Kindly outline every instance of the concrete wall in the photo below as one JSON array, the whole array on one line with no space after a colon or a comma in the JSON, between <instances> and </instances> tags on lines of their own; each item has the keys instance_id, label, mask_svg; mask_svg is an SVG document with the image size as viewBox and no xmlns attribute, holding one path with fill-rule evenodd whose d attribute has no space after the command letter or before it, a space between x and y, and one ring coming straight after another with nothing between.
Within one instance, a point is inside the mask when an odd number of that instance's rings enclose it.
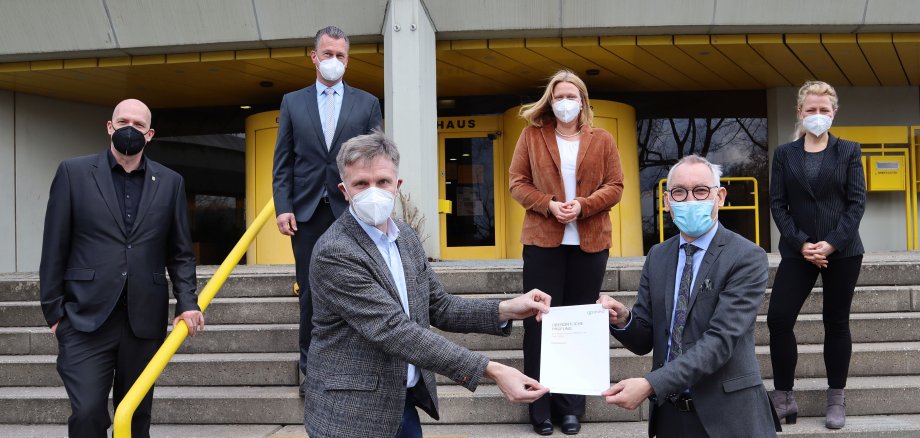
<instances>
[{"instance_id":1,"label":"concrete wall","mask_svg":"<svg viewBox=\"0 0 920 438\"><path fill-rule=\"evenodd\" d=\"M2 1L3 12L0 17L0 62L48 59L130 55L308 45L317 29L335 23L353 36L356 42L380 41L387 8L399 4L385 0L158 0L74 0L54 2L55 7L48 7L48 1L10 1ZM562 36L628 34L734 33L920 32L920 3L915 0L680 0L426 0L421 3L428 12L438 39Z\"/></svg>"},{"instance_id":2,"label":"concrete wall","mask_svg":"<svg viewBox=\"0 0 920 438\"><path fill-rule=\"evenodd\" d=\"M920 125L920 87L838 87L838 92L840 108L834 119L834 126L901 126ZM903 193L869 192L867 198L867 207L859 229L866 251L893 250L906 250L906 216ZM795 109L797 88L789 87L768 90L768 105L770 156L777 145L791 141L796 119ZM775 252L779 241L779 234L771 219L771 235L772 248ZM768 207L769 199L764 199L763 204Z\"/></svg>"},{"instance_id":3,"label":"concrete wall","mask_svg":"<svg viewBox=\"0 0 920 438\"><path fill-rule=\"evenodd\" d=\"M14 125L15 121L14 112L14 96L12 92L0 91L0 206L4 206L0 210L0 272L16 272L15 241L15 214L16 210L15 195L15 180Z\"/></svg>"},{"instance_id":4,"label":"concrete wall","mask_svg":"<svg viewBox=\"0 0 920 438\"><path fill-rule=\"evenodd\" d=\"M24 94L15 94L15 136L14 140L15 156L15 235L3 234L5 240L15 237L16 271L37 271L39 266L44 219L50 185L59 162L67 158L101 152L109 143L105 122L110 119L112 109ZM0 121L3 113L0 109Z\"/></svg>"}]
</instances>

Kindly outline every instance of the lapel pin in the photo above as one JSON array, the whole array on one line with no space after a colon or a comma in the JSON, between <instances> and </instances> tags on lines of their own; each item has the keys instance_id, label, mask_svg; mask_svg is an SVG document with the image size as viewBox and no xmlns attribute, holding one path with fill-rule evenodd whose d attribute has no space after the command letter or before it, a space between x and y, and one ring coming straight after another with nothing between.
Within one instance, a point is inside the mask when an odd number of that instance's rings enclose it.
<instances>
[{"instance_id":1,"label":"lapel pin","mask_svg":"<svg viewBox=\"0 0 920 438\"><path fill-rule=\"evenodd\" d=\"M152 181L156 181L156 176L153 176L151 177Z\"/></svg>"}]
</instances>

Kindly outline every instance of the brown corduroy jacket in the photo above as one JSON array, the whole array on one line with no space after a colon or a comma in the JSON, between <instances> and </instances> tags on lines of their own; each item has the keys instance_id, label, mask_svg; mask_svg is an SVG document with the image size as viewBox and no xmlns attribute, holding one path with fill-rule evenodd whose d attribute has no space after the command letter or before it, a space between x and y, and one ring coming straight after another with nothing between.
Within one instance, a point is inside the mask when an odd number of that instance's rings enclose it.
<instances>
[{"instance_id":1,"label":"brown corduroy jacket","mask_svg":"<svg viewBox=\"0 0 920 438\"><path fill-rule=\"evenodd\" d=\"M557 221L548 208L551 200L565 202L565 189L561 174L560 157L553 123L548 123L541 127L529 126L524 129L516 145L510 168L510 189L512 197L526 209L521 238L522 244L543 247L555 247L561 244L565 226ZM581 205L581 213L577 221L581 249L586 252L597 252L611 247L611 224L608 211L621 200L623 189L623 177L616 143L608 132L599 128L586 128L581 135L576 165L576 199Z\"/></svg>"}]
</instances>

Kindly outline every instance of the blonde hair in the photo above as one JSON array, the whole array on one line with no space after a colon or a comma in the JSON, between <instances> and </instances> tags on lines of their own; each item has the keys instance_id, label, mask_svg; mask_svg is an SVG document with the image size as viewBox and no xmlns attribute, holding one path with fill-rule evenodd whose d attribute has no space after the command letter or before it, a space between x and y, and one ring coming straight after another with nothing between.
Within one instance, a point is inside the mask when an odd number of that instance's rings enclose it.
<instances>
[{"instance_id":1,"label":"blonde hair","mask_svg":"<svg viewBox=\"0 0 920 438\"><path fill-rule=\"evenodd\" d=\"M550 79L541 98L534 103L522 106L519 114L533 126L540 127L553 120L554 116L552 109L553 97L553 92L556 85L562 82L567 82L573 84L579 91L581 98L581 111L578 118L578 127L588 126L592 126L593 120L593 112L590 106L586 84L573 72L567 69L563 69L555 73Z\"/></svg>"},{"instance_id":2,"label":"blonde hair","mask_svg":"<svg viewBox=\"0 0 920 438\"><path fill-rule=\"evenodd\" d=\"M800 112L808 95L823 96L828 96L835 114L838 109L838 98L836 90L828 83L821 81L807 81L798 91L797 98L796 113ZM801 120L797 120L794 134L793 135L793 140L796 140L806 133Z\"/></svg>"}]
</instances>

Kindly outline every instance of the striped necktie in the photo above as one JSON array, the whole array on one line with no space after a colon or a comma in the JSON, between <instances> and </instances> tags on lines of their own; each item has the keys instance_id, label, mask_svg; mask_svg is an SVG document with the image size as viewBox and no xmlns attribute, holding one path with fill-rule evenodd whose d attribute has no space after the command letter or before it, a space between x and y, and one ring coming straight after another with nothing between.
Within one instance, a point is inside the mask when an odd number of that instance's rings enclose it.
<instances>
[{"instance_id":1,"label":"striped necktie","mask_svg":"<svg viewBox=\"0 0 920 438\"><path fill-rule=\"evenodd\" d=\"M335 90L330 87L325 89L326 98L324 128L324 134L327 150L331 149L333 137L334 137L336 120L335 119Z\"/></svg>"},{"instance_id":2,"label":"striped necktie","mask_svg":"<svg viewBox=\"0 0 920 438\"><path fill-rule=\"evenodd\" d=\"M693 255L699 248L687 242L683 247L686 256L677 299L671 333L671 342L668 357L669 362L675 359L683 353L682 348L682 342L683 332L686 321L691 287L693 280Z\"/></svg>"}]
</instances>

